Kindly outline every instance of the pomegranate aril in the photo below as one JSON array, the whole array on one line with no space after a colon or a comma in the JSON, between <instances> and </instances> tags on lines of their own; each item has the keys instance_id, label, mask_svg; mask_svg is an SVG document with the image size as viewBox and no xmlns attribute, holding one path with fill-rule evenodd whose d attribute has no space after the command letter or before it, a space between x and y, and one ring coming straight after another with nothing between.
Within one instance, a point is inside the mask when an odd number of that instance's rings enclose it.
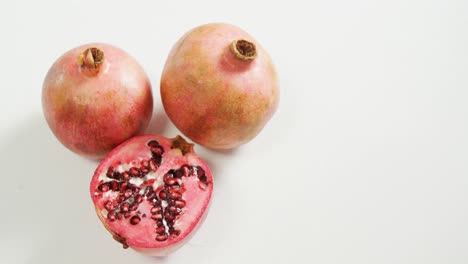
<instances>
[{"instance_id":1,"label":"pomegranate aril","mask_svg":"<svg viewBox=\"0 0 468 264\"><path fill-rule=\"evenodd\" d=\"M119 183L116 181L111 181L110 184L112 191L118 191L120 186L119 187Z\"/></svg>"},{"instance_id":2,"label":"pomegranate aril","mask_svg":"<svg viewBox=\"0 0 468 264\"><path fill-rule=\"evenodd\" d=\"M182 196L183 195L179 192L177 191L173 191L169 193L170 198L173 199L180 199Z\"/></svg>"},{"instance_id":3,"label":"pomegranate aril","mask_svg":"<svg viewBox=\"0 0 468 264\"><path fill-rule=\"evenodd\" d=\"M141 218L139 216L135 215L130 219L130 223L133 225L137 225L141 220Z\"/></svg>"},{"instance_id":4,"label":"pomegranate aril","mask_svg":"<svg viewBox=\"0 0 468 264\"><path fill-rule=\"evenodd\" d=\"M124 194L123 196L122 194L118 196L117 199L118 204L119 203L123 202L126 198L125 199Z\"/></svg>"},{"instance_id":5,"label":"pomegranate aril","mask_svg":"<svg viewBox=\"0 0 468 264\"><path fill-rule=\"evenodd\" d=\"M159 194L159 198L165 200L167 198L167 194L166 189L165 191L164 189L160 191Z\"/></svg>"},{"instance_id":6,"label":"pomegranate aril","mask_svg":"<svg viewBox=\"0 0 468 264\"><path fill-rule=\"evenodd\" d=\"M124 218L127 219L131 216L131 213L129 212L125 213L124 214Z\"/></svg>"},{"instance_id":7,"label":"pomegranate aril","mask_svg":"<svg viewBox=\"0 0 468 264\"><path fill-rule=\"evenodd\" d=\"M130 176L128 172L124 172L122 173L120 178L122 179L120 180L127 181L130 179Z\"/></svg>"},{"instance_id":8,"label":"pomegranate aril","mask_svg":"<svg viewBox=\"0 0 468 264\"><path fill-rule=\"evenodd\" d=\"M162 220L163 219L163 215L161 214L154 214L150 217L154 220Z\"/></svg>"},{"instance_id":9,"label":"pomegranate aril","mask_svg":"<svg viewBox=\"0 0 468 264\"><path fill-rule=\"evenodd\" d=\"M108 220L111 221L111 222L116 220L116 217L114 212L109 212L107 216Z\"/></svg>"},{"instance_id":10,"label":"pomegranate aril","mask_svg":"<svg viewBox=\"0 0 468 264\"><path fill-rule=\"evenodd\" d=\"M156 207L152 207L150 211L152 215L153 214L158 214L162 212L162 207L158 207L160 206Z\"/></svg>"},{"instance_id":11,"label":"pomegranate aril","mask_svg":"<svg viewBox=\"0 0 468 264\"><path fill-rule=\"evenodd\" d=\"M155 158L151 158L149 161L149 166L152 171L156 171L158 169L159 165L159 164Z\"/></svg>"},{"instance_id":12,"label":"pomegranate aril","mask_svg":"<svg viewBox=\"0 0 468 264\"><path fill-rule=\"evenodd\" d=\"M203 182L206 182L207 180L207 176L206 178L205 171L199 166L196 167L198 179Z\"/></svg>"},{"instance_id":13,"label":"pomegranate aril","mask_svg":"<svg viewBox=\"0 0 468 264\"><path fill-rule=\"evenodd\" d=\"M175 237L179 236L181 231L179 230L177 230L172 227L170 228L169 229L169 234L174 237Z\"/></svg>"},{"instance_id":14,"label":"pomegranate aril","mask_svg":"<svg viewBox=\"0 0 468 264\"><path fill-rule=\"evenodd\" d=\"M175 206L179 208L181 208L185 207L186 204L184 200L175 200Z\"/></svg>"},{"instance_id":15,"label":"pomegranate aril","mask_svg":"<svg viewBox=\"0 0 468 264\"><path fill-rule=\"evenodd\" d=\"M107 171L106 175L108 178L112 178L114 171L113 167L109 167Z\"/></svg>"},{"instance_id":16,"label":"pomegranate aril","mask_svg":"<svg viewBox=\"0 0 468 264\"><path fill-rule=\"evenodd\" d=\"M117 220L121 220L123 218L123 214L122 213L118 213L117 212L116 217Z\"/></svg>"},{"instance_id":17,"label":"pomegranate aril","mask_svg":"<svg viewBox=\"0 0 468 264\"><path fill-rule=\"evenodd\" d=\"M150 172L149 167L141 167L140 169L142 176L143 176L149 173Z\"/></svg>"},{"instance_id":18,"label":"pomegranate aril","mask_svg":"<svg viewBox=\"0 0 468 264\"><path fill-rule=\"evenodd\" d=\"M108 182L107 182L105 183L104 183L98 186L98 191L102 192L106 192L110 190L110 187Z\"/></svg>"},{"instance_id":19,"label":"pomegranate aril","mask_svg":"<svg viewBox=\"0 0 468 264\"><path fill-rule=\"evenodd\" d=\"M169 212L173 213L177 212L177 208L175 206L171 206L168 208Z\"/></svg>"},{"instance_id":20,"label":"pomegranate aril","mask_svg":"<svg viewBox=\"0 0 468 264\"><path fill-rule=\"evenodd\" d=\"M169 212L165 212L164 215L165 219L170 221L175 219L175 217L171 214Z\"/></svg>"},{"instance_id":21,"label":"pomegranate aril","mask_svg":"<svg viewBox=\"0 0 468 264\"><path fill-rule=\"evenodd\" d=\"M178 170L181 171L182 175L186 177L188 177L192 176L193 172L193 169L188 165L186 164L184 165Z\"/></svg>"},{"instance_id":22,"label":"pomegranate aril","mask_svg":"<svg viewBox=\"0 0 468 264\"><path fill-rule=\"evenodd\" d=\"M163 226L159 226L161 227L156 228L156 233L159 234L165 234L165 227Z\"/></svg>"},{"instance_id":23,"label":"pomegranate aril","mask_svg":"<svg viewBox=\"0 0 468 264\"><path fill-rule=\"evenodd\" d=\"M125 192L128 188L128 182L122 182L120 185L120 192Z\"/></svg>"},{"instance_id":24,"label":"pomegranate aril","mask_svg":"<svg viewBox=\"0 0 468 264\"><path fill-rule=\"evenodd\" d=\"M164 152L163 148L160 146L154 146L156 147L151 147L150 149L154 157L155 156L161 156Z\"/></svg>"},{"instance_id":25,"label":"pomegranate aril","mask_svg":"<svg viewBox=\"0 0 468 264\"><path fill-rule=\"evenodd\" d=\"M115 207L112 201L107 201L104 205L104 206L106 210L111 211L115 209Z\"/></svg>"},{"instance_id":26,"label":"pomegranate aril","mask_svg":"<svg viewBox=\"0 0 468 264\"><path fill-rule=\"evenodd\" d=\"M166 241L168 239L168 235L167 234L163 234L161 235L157 235L155 239L160 242Z\"/></svg>"},{"instance_id":27,"label":"pomegranate aril","mask_svg":"<svg viewBox=\"0 0 468 264\"><path fill-rule=\"evenodd\" d=\"M164 175L163 179L165 184L171 186L176 185L174 184L178 183L177 179L172 178L172 174L167 173L167 174Z\"/></svg>"},{"instance_id":28,"label":"pomegranate aril","mask_svg":"<svg viewBox=\"0 0 468 264\"><path fill-rule=\"evenodd\" d=\"M124 193L124 197L127 198L131 197L133 195L133 191L131 189L127 189Z\"/></svg>"},{"instance_id":29,"label":"pomegranate aril","mask_svg":"<svg viewBox=\"0 0 468 264\"><path fill-rule=\"evenodd\" d=\"M148 142L147 145L147 146L151 147L155 147L159 146L159 142L155 140L152 140Z\"/></svg>"},{"instance_id":30,"label":"pomegranate aril","mask_svg":"<svg viewBox=\"0 0 468 264\"><path fill-rule=\"evenodd\" d=\"M137 203L141 203L143 200L143 196L142 196L138 194L138 195L135 196L135 202Z\"/></svg>"},{"instance_id":31,"label":"pomegranate aril","mask_svg":"<svg viewBox=\"0 0 468 264\"><path fill-rule=\"evenodd\" d=\"M108 170L108 174L107 172L106 175L108 178L115 179L119 180L121 175L118 171L115 171L113 169L111 174Z\"/></svg>"},{"instance_id":32,"label":"pomegranate aril","mask_svg":"<svg viewBox=\"0 0 468 264\"><path fill-rule=\"evenodd\" d=\"M120 208L121 211L125 213L129 211L129 209L130 205L127 203L123 203Z\"/></svg>"},{"instance_id":33,"label":"pomegranate aril","mask_svg":"<svg viewBox=\"0 0 468 264\"><path fill-rule=\"evenodd\" d=\"M140 177L141 175L141 173L139 169L135 167L133 167L129 169L129 174L133 177Z\"/></svg>"},{"instance_id":34,"label":"pomegranate aril","mask_svg":"<svg viewBox=\"0 0 468 264\"><path fill-rule=\"evenodd\" d=\"M138 204L136 203L132 205L129 207L130 212L131 211L136 211L138 208Z\"/></svg>"}]
</instances>

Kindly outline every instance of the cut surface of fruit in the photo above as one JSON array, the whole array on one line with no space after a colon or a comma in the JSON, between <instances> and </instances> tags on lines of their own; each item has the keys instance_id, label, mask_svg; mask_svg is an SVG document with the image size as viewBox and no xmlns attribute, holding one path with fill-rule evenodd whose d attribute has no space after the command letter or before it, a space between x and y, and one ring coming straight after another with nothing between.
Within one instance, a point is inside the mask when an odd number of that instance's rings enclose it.
<instances>
[{"instance_id":1,"label":"cut surface of fruit","mask_svg":"<svg viewBox=\"0 0 468 264\"><path fill-rule=\"evenodd\" d=\"M209 166L193 152L193 144L188 143L181 136L171 139L156 135L143 135L131 139L123 143L111 152L101 163L96 170L90 185L91 196L95 206L97 214L106 228L112 235L115 240L122 244L124 248L130 247L138 251L152 255L166 255L178 248L185 242L201 223L209 205L213 189L213 180Z\"/></svg>"}]
</instances>

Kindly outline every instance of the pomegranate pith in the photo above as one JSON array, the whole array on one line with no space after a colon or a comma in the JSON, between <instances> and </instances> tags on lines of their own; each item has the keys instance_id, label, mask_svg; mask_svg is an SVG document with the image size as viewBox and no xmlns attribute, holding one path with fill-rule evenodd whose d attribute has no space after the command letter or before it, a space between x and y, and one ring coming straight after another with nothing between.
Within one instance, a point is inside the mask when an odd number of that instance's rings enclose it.
<instances>
[{"instance_id":1,"label":"pomegranate pith","mask_svg":"<svg viewBox=\"0 0 468 264\"><path fill-rule=\"evenodd\" d=\"M109 153L96 170L90 185L91 196L98 215L105 227L124 248L130 247L138 251L153 255L166 255L183 245L200 224L206 212L210 202L213 189L213 180L209 166L193 152L193 144L187 143L181 136L171 139L156 135L143 135L128 140Z\"/></svg>"}]
</instances>

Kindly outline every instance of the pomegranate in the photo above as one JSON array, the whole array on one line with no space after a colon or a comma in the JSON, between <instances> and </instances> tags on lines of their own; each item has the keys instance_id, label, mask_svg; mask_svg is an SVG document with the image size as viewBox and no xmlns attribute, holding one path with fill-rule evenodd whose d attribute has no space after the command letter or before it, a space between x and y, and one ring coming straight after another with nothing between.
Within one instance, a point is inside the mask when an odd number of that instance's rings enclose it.
<instances>
[{"instance_id":1,"label":"pomegranate","mask_svg":"<svg viewBox=\"0 0 468 264\"><path fill-rule=\"evenodd\" d=\"M73 49L65 53L51 66L43 83L42 98L43 112L50 128L61 143L71 150L81 155L91 158L101 158L120 143L144 130L147 126L152 115L153 103L151 88L147 75L135 59L122 50L107 44L94 43L81 46Z\"/></svg>"},{"instance_id":2,"label":"pomegranate","mask_svg":"<svg viewBox=\"0 0 468 264\"><path fill-rule=\"evenodd\" d=\"M156 135L141 135L133 138L123 143L109 153L96 170L90 184L91 195L97 214L106 228L112 235L115 240L122 244L124 248L130 247L138 251L152 255L166 255L183 245L194 232L200 224L205 215L210 202L213 189L213 179L209 167L193 151L193 144L187 143L181 136L171 139Z\"/></svg>"},{"instance_id":3,"label":"pomegranate","mask_svg":"<svg viewBox=\"0 0 468 264\"><path fill-rule=\"evenodd\" d=\"M227 24L215 23L200 26L186 33L174 46L169 54L161 77L160 90L164 108L169 117L179 130L192 140L204 146L216 149L227 149L236 147L253 139L263 128L276 110L279 102L279 83L274 66L268 54L254 38L236 26Z\"/></svg>"}]
</instances>

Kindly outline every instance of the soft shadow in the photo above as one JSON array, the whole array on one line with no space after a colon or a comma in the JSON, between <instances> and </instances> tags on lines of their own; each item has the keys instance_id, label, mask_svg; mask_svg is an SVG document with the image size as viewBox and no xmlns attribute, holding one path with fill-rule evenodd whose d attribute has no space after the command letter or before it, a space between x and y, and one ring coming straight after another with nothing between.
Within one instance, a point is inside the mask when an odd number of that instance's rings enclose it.
<instances>
[{"instance_id":1,"label":"soft shadow","mask_svg":"<svg viewBox=\"0 0 468 264\"><path fill-rule=\"evenodd\" d=\"M123 250L118 243L114 242L97 217L89 193L89 183L98 163L81 157L73 153L61 145L55 138L49 129L43 117L38 114L25 120L15 127L10 128L5 137L0 139L0 155L3 161L2 172L2 189L0 193L2 216L0 228L1 235L0 244L6 246L4 257L22 256L26 263L36 264L45 263L88 263L91 258L94 263L106 263L112 259L112 263L127 263L137 260L142 260L138 253L128 250ZM156 259L163 263L166 259Z\"/></svg>"},{"instance_id":2,"label":"soft shadow","mask_svg":"<svg viewBox=\"0 0 468 264\"><path fill-rule=\"evenodd\" d=\"M158 109L153 113L152 118L146 130L145 129L145 133L152 134L164 135L167 131L170 120L166 114L163 109Z\"/></svg>"}]
</instances>

